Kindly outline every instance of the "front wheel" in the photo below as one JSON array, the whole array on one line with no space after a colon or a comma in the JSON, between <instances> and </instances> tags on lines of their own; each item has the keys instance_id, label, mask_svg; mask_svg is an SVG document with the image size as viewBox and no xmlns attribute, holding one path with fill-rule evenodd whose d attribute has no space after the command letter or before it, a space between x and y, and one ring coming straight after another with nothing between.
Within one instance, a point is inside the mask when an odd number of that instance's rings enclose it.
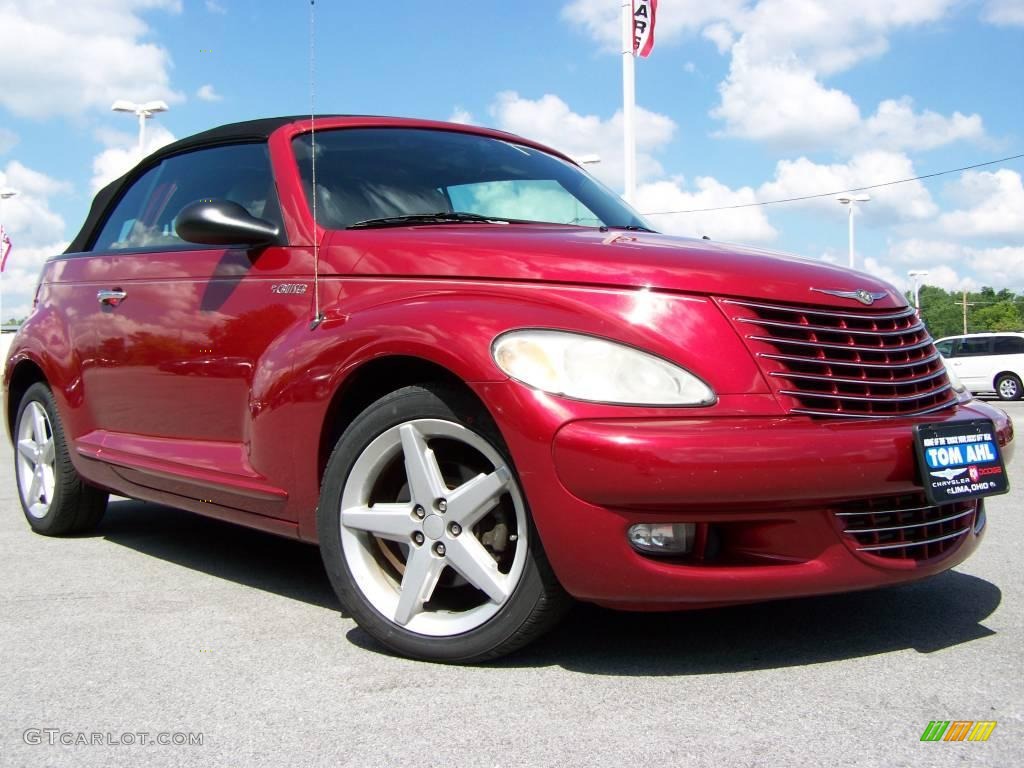
<instances>
[{"instance_id":1,"label":"front wheel","mask_svg":"<svg viewBox=\"0 0 1024 768\"><path fill-rule=\"evenodd\" d=\"M444 389L409 387L386 396L366 409L342 435L327 466L318 513L318 530L325 567L342 604L362 628L387 647L406 656L444 662L471 663L495 658L513 651L540 635L558 619L569 601L551 571L533 527L529 509L503 442L486 413L464 396Z\"/></svg>"},{"instance_id":2,"label":"front wheel","mask_svg":"<svg viewBox=\"0 0 1024 768\"><path fill-rule=\"evenodd\" d=\"M1013 374L1001 374L996 381L996 391L1000 399L1005 400L1020 400L1024 394L1024 389L1020 378Z\"/></svg>"}]
</instances>

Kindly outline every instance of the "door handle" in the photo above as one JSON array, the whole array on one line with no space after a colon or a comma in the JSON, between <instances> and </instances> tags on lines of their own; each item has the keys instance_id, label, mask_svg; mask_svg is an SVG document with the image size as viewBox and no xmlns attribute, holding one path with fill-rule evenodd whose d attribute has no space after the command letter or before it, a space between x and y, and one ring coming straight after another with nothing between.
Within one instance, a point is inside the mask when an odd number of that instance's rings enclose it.
<instances>
[{"instance_id":1,"label":"door handle","mask_svg":"<svg viewBox=\"0 0 1024 768\"><path fill-rule=\"evenodd\" d=\"M97 299L101 305L105 306L116 307L125 299L127 295L126 291L119 289L111 290L99 290L97 293Z\"/></svg>"}]
</instances>

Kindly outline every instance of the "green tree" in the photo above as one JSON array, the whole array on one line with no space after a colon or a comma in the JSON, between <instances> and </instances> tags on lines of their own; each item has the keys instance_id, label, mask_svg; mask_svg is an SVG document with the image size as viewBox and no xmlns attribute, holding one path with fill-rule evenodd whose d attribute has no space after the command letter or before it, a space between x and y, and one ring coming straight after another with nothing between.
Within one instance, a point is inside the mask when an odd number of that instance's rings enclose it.
<instances>
[{"instance_id":1,"label":"green tree","mask_svg":"<svg viewBox=\"0 0 1024 768\"><path fill-rule=\"evenodd\" d=\"M920 291L921 313L922 318L931 335L936 338L957 334L962 331L962 314L961 309L952 294L940 288L932 286L922 286Z\"/></svg>"},{"instance_id":2,"label":"green tree","mask_svg":"<svg viewBox=\"0 0 1024 768\"><path fill-rule=\"evenodd\" d=\"M1018 331L1024 328L1024 318L1017 306L1012 300L1004 300L981 306L969 316L969 325L971 330L1000 331Z\"/></svg>"},{"instance_id":3,"label":"green tree","mask_svg":"<svg viewBox=\"0 0 1024 768\"><path fill-rule=\"evenodd\" d=\"M1008 288L997 291L992 287L986 286L979 291L967 293L968 310L967 329L970 333L985 332L1024 331L1024 294L1018 295ZM963 333L963 293L926 285L921 287L920 294L922 318L931 335L936 338Z\"/></svg>"}]
</instances>

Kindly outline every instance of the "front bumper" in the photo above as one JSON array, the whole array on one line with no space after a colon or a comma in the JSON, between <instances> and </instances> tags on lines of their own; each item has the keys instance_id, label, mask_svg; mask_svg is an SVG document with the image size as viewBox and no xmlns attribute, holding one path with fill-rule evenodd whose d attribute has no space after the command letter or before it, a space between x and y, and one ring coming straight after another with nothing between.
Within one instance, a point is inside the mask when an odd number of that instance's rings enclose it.
<instances>
[{"instance_id":1,"label":"front bumper","mask_svg":"<svg viewBox=\"0 0 1024 768\"><path fill-rule=\"evenodd\" d=\"M884 508L889 499L899 510L923 503L911 444L914 423L988 418L994 421L1007 462L1013 450L1012 426L1003 412L975 400L938 415L908 419L857 421L815 421L804 417L762 416L732 418L568 419L558 413L559 425L536 415L536 403L511 384L489 387L481 394L489 402L512 452L549 560L565 589L578 598L615 607L653 610L718 605L873 588L918 579L949 569L971 555L984 532L984 505L956 508L965 533L917 550L863 552L854 537L844 534L842 510ZM715 556L671 561L640 555L627 543L626 530L636 522L692 522L716 536ZM946 532L922 522L914 532ZM931 519L950 516L944 506Z\"/></svg>"}]
</instances>

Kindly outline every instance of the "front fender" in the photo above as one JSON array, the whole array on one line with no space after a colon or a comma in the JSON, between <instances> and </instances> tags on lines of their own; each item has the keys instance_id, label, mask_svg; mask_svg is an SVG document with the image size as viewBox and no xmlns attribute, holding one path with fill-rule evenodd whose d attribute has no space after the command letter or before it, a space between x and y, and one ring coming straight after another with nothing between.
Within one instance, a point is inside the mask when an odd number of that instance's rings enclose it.
<instances>
[{"instance_id":1,"label":"front fender","mask_svg":"<svg viewBox=\"0 0 1024 768\"><path fill-rule=\"evenodd\" d=\"M495 337L512 329L532 327L556 328L610 338L638 347L688 367L710 384L720 396L719 406L731 411L753 408L778 415L778 408L750 355L716 306L709 299L643 291L565 286L536 283L501 283L423 279L331 278L321 284L325 320L316 327L295 328L286 343L294 350L294 365L282 390L289 414L273 423L287 425L287 432L261 435L261 439L298 445L294 453L296 476L300 478L295 499L299 521L313 514L319 489L319 443L311 437L324 433L331 404L353 374L368 363L390 357L414 358L443 368L480 393L490 385L509 380L491 359L490 348ZM571 409L558 407L557 398L550 398L553 410L566 418L622 416L624 406L577 404ZM678 410L630 408L633 416L664 416ZM499 422L518 416L507 412L498 420L494 404L482 399ZM733 409L728 405L735 393L745 399ZM411 382L398 381L394 390Z\"/></svg>"}]
</instances>

